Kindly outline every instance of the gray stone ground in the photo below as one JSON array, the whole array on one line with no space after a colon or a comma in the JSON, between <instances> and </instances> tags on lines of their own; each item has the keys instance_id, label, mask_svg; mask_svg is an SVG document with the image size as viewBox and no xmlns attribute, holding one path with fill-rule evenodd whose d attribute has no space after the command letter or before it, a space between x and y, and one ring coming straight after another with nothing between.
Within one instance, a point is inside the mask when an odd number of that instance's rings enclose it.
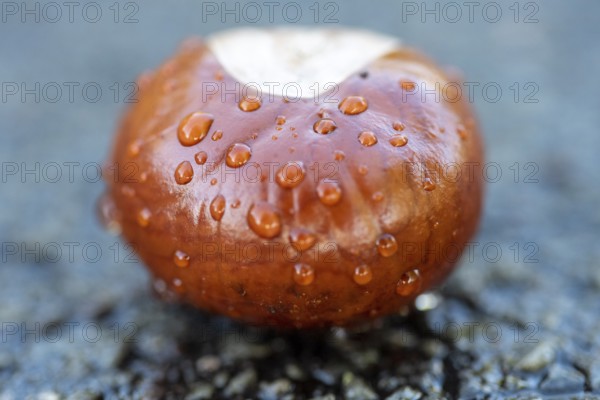
<instances>
[{"instance_id":1,"label":"gray stone ground","mask_svg":"<svg viewBox=\"0 0 600 400\"><path fill-rule=\"evenodd\" d=\"M466 399L600 399L600 246L599 177L600 123L600 36L597 22L600 9L598 1L519 2L519 22L514 21L513 1L497 3L504 13L498 23L484 21L480 4L470 24L466 6L458 23L447 22L456 15L441 2L442 19L437 24L431 14L423 24L419 15L403 17L402 9L411 4L391 1L340 1L336 16L344 25L357 25L401 36L410 44L424 49L440 62L461 68L470 82L497 82L504 94L495 104L476 90L474 102L485 132L488 160L499 164L503 177L488 186L486 208L475 249L441 291L420 298L415 313L391 317L367 328L306 333L281 333L241 326L227 320L161 302L151 295L149 276L139 263L130 261L122 244L98 227L93 207L103 185L82 179L83 164L103 161L126 93L122 86L166 58L183 38L237 25L212 16L202 21L202 2L182 1L172 5L157 1L120 4L119 21L135 10L138 23L116 23L109 2L100 4L103 13L99 23L83 21L81 2L69 23L68 8L57 23L47 22L57 15L40 2L41 22L12 16L4 1L0 35L0 76L6 96L11 84L79 82L72 103L65 88L60 101L50 102L55 92L42 93L41 99L8 95L0 104L0 159L2 163L0 237L3 247L0 268L0 399L229 398ZM82 97L80 88L87 82L97 82L104 94L96 104ZM21 177L20 172L40 162L40 182L31 174ZM534 103L525 103L530 81L539 87ZM313 24L309 3L303 3L303 24ZM59 163L63 176L52 183L52 163ZM116 102L110 86L116 81L122 87ZM72 183L65 162L77 162ZM524 18L534 11L538 23L523 23ZM521 89L516 102L510 86L516 82ZM260 24L270 25L265 11ZM514 163L520 172L515 182ZM9 175L15 165L19 174ZM281 7L276 19L281 23Z\"/></svg>"}]
</instances>

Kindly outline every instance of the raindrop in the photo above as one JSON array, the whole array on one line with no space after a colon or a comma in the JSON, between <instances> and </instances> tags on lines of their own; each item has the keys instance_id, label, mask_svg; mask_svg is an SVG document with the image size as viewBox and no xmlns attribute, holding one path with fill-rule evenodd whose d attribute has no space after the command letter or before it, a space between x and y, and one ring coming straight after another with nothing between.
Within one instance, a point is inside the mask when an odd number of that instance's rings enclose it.
<instances>
[{"instance_id":1,"label":"raindrop","mask_svg":"<svg viewBox=\"0 0 600 400\"><path fill-rule=\"evenodd\" d=\"M461 125L459 125L457 129L457 132L459 136L462 140L466 140L468 138L467 131L465 127Z\"/></svg>"},{"instance_id":2,"label":"raindrop","mask_svg":"<svg viewBox=\"0 0 600 400\"><path fill-rule=\"evenodd\" d=\"M393 129L397 131L403 131L405 129L405 125L401 122L397 121L392 124Z\"/></svg>"},{"instance_id":3,"label":"raindrop","mask_svg":"<svg viewBox=\"0 0 600 400\"><path fill-rule=\"evenodd\" d=\"M181 279L177 278L174 278L172 282L173 282L174 290L180 295L185 293L185 288Z\"/></svg>"},{"instance_id":4,"label":"raindrop","mask_svg":"<svg viewBox=\"0 0 600 400\"><path fill-rule=\"evenodd\" d=\"M342 100L339 105L339 110L347 115L356 115L361 113L367 110L368 106L367 102L363 97L357 96L349 96Z\"/></svg>"},{"instance_id":5,"label":"raindrop","mask_svg":"<svg viewBox=\"0 0 600 400\"><path fill-rule=\"evenodd\" d=\"M178 184L183 185L187 184L192 180L194 172L191 163L186 161L180 163L176 169L175 174L175 179Z\"/></svg>"},{"instance_id":6,"label":"raindrop","mask_svg":"<svg viewBox=\"0 0 600 400\"><path fill-rule=\"evenodd\" d=\"M313 267L307 264L299 263L294 266L294 281L298 284L304 286L310 285L314 280L314 275L315 275Z\"/></svg>"},{"instance_id":7,"label":"raindrop","mask_svg":"<svg viewBox=\"0 0 600 400\"><path fill-rule=\"evenodd\" d=\"M281 231L281 221L279 213L275 206L265 202L261 202L255 204L250 207L247 217L247 220L250 228L258 235L265 238L272 238L278 236Z\"/></svg>"},{"instance_id":8,"label":"raindrop","mask_svg":"<svg viewBox=\"0 0 600 400\"><path fill-rule=\"evenodd\" d=\"M191 146L200 142L207 134L214 121L213 115L201 112L194 112L185 117L181 122L178 128L178 138L181 144L185 146Z\"/></svg>"},{"instance_id":9,"label":"raindrop","mask_svg":"<svg viewBox=\"0 0 600 400\"><path fill-rule=\"evenodd\" d=\"M382 201L384 197L383 193L379 191L378 191L374 193L373 193L372 197L373 201L378 202Z\"/></svg>"},{"instance_id":10,"label":"raindrop","mask_svg":"<svg viewBox=\"0 0 600 400\"><path fill-rule=\"evenodd\" d=\"M366 265L361 265L356 267L354 271L353 278L354 282L358 284L359 285L365 285L372 281L373 276L372 271L370 267Z\"/></svg>"},{"instance_id":11,"label":"raindrop","mask_svg":"<svg viewBox=\"0 0 600 400\"><path fill-rule=\"evenodd\" d=\"M150 221L152 215L150 210L148 208L144 208L139 211L137 215L137 219L138 225L145 228L149 225Z\"/></svg>"},{"instance_id":12,"label":"raindrop","mask_svg":"<svg viewBox=\"0 0 600 400\"><path fill-rule=\"evenodd\" d=\"M330 133L334 131L337 127L336 123L333 120L329 119L321 119L314 124L313 127L314 132L325 135Z\"/></svg>"},{"instance_id":13,"label":"raindrop","mask_svg":"<svg viewBox=\"0 0 600 400\"><path fill-rule=\"evenodd\" d=\"M217 141L221 139L223 135L223 131L221 130L216 130L213 134L211 138L213 141Z\"/></svg>"},{"instance_id":14,"label":"raindrop","mask_svg":"<svg viewBox=\"0 0 600 400\"><path fill-rule=\"evenodd\" d=\"M131 157L135 157L139 155L141 147L141 140L137 139L130 143L128 147L128 155Z\"/></svg>"},{"instance_id":15,"label":"raindrop","mask_svg":"<svg viewBox=\"0 0 600 400\"><path fill-rule=\"evenodd\" d=\"M208 156L206 152L203 151L199 151L201 152L196 153L194 158L196 163L199 165L203 165L206 163Z\"/></svg>"},{"instance_id":16,"label":"raindrop","mask_svg":"<svg viewBox=\"0 0 600 400\"><path fill-rule=\"evenodd\" d=\"M251 151L250 147L245 144L237 143L229 148L226 159L226 163L229 167L236 168L241 166L247 163L251 156Z\"/></svg>"},{"instance_id":17,"label":"raindrop","mask_svg":"<svg viewBox=\"0 0 600 400\"><path fill-rule=\"evenodd\" d=\"M189 255L184 252L180 250L176 250L174 254L173 260L176 266L180 268L187 268L189 265L190 259Z\"/></svg>"},{"instance_id":18,"label":"raindrop","mask_svg":"<svg viewBox=\"0 0 600 400\"><path fill-rule=\"evenodd\" d=\"M225 212L226 207L226 203L225 199L223 195L219 194L212 201L210 205L210 213L212 218L216 221L220 221L222 218Z\"/></svg>"},{"instance_id":19,"label":"raindrop","mask_svg":"<svg viewBox=\"0 0 600 400\"><path fill-rule=\"evenodd\" d=\"M380 255L384 257L389 257L395 254L398 249L398 245L396 240L394 236L390 234L383 234L377 239L376 243L377 249Z\"/></svg>"},{"instance_id":20,"label":"raindrop","mask_svg":"<svg viewBox=\"0 0 600 400\"><path fill-rule=\"evenodd\" d=\"M401 147L405 146L408 142L408 138L406 136L402 135L393 135L389 140L390 144L395 147Z\"/></svg>"},{"instance_id":21,"label":"raindrop","mask_svg":"<svg viewBox=\"0 0 600 400\"><path fill-rule=\"evenodd\" d=\"M358 139L360 143L364 146L368 147L372 146L378 142L376 135L373 132L369 131L364 131L359 134Z\"/></svg>"},{"instance_id":22,"label":"raindrop","mask_svg":"<svg viewBox=\"0 0 600 400\"><path fill-rule=\"evenodd\" d=\"M424 190L428 191L432 191L436 189L436 184L429 178L425 178L423 185Z\"/></svg>"},{"instance_id":23,"label":"raindrop","mask_svg":"<svg viewBox=\"0 0 600 400\"><path fill-rule=\"evenodd\" d=\"M250 112L258 110L261 106L261 102L260 98L256 97L244 97L239 103L239 107L242 111L249 112Z\"/></svg>"},{"instance_id":24,"label":"raindrop","mask_svg":"<svg viewBox=\"0 0 600 400\"><path fill-rule=\"evenodd\" d=\"M415 90L416 86L416 85L413 81L405 80L401 80L400 83L401 88L405 91L411 91Z\"/></svg>"},{"instance_id":25,"label":"raindrop","mask_svg":"<svg viewBox=\"0 0 600 400\"><path fill-rule=\"evenodd\" d=\"M421 278L419 270L415 269L413 270L403 273L396 287L396 293L401 296L410 296L416 294L420 290L421 284Z\"/></svg>"},{"instance_id":26,"label":"raindrop","mask_svg":"<svg viewBox=\"0 0 600 400\"><path fill-rule=\"evenodd\" d=\"M332 206L338 203L341 199L342 192L337 182L333 181L325 180L319 183L317 187L317 193L320 200L324 205Z\"/></svg>"},{"instance_id":27,"label":"raindrop","mask_svg":"<svg viewBox=\"0 0 600 400\"><path fill-rule=\"evenodd\" d=\"M305 170L302 162L286 162L278 171L276 175L276 182L282 187L288 189L293 188L297 186L303 181L305 174Z\"/></svg>"},{"instance_id":28,"label":"raindrop","mask_svg":"<svg viewBox=\"0 0 600 400\"><path fill-rule=\"evenodd\" d=\"M307 230L300 228L295 228L297 229L292 229L289 235L289 241L297 250L302 251L310 249L314 245L316 241L316 236Z\"/></svg>"},{"instance_id":29,"label":"raindrop","mask_svg":"<svg viewBox=\"0 0 600 400\"><path fill-rule=\"evenodd\" d=\"M121 190L122 194L128 197L134 197L136 194L135 189L128 185L123 185L121 188Z\"/></svg>"}]
</instances>

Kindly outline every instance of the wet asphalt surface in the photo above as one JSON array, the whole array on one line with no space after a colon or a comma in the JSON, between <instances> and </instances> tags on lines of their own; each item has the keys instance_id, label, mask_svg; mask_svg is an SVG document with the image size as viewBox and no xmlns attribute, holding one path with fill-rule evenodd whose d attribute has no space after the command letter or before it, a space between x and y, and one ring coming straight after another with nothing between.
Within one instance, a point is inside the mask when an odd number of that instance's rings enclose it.
<instances>
[{"instance_id":1,"label":"wet asphalt surface","mask_svg":"<svg viewBox=\"0 0 600 400\"><path fill-rule=\"evenodd\" d=\"M600 115L600 29L597 24L600 3L589 1L517 2L499 2L500 18L483 2L471 15L463 4L460 18L446 2L438 3L438 17L423 12L421 3L388 1L321 3L318 20L338 19L340 24L365 27L401 37L408 44L422 49L444 65L457 66L474 85L473 102L484 132L488 162L495 163L489 172L485 208L479 232L458 270L442 288L419 298L413 313L395 315L365 327L309 332L280 332L240 325L235 322L158 300L152 293L150 277L124 244L98 226L94 203L104 188L93 172L106 156L117 119L124 109L131 83L141 71L158 66L184 38L238 25L230 15L224 23L200 2L182 1L174 5L144 1L114 5L102 3L100 19L88 3L78 3L71 17L63 4L61 18L44 2L23 22L19 3L3 2L0 29L1 132L0 237L3 258L0 267L0 399L159 399L249 398L394 399L526 399L549 398L600 399L600 246L600 193L598 160ZM315 25L310 4L298 3L303 11L302 24ZM275 12L275 23L286 24L281 12ZM271 26L266 13L256 25ZM62 88L62 96L56 101L56 85Z\"/></svg>"}]
</instances>

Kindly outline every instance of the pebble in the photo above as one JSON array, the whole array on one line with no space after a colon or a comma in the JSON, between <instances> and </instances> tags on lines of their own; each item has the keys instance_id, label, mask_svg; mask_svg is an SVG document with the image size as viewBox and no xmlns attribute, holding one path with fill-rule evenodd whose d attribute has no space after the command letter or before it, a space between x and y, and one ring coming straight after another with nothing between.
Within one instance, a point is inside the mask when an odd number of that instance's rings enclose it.
<instances>
[{"instance_id":1,"label":"pebble","mask_svg":"<svg viewBox=\"0 0 600 400\"><path fill-rule=\"evenodd\" d=\"M552 363L556 355L556 347L554 343L549 341L544 341L537 344L531 351L527 353L517 362L515 367L523 371L532 372L538 371Z\"/></svg>"},{"instance_id":2,"label":"pebble","mask_svg":"<svg viewBox=\"0 0 600 400\"><path fill-rule=\"evenodd\" d=\"M272 382L261 382L258 397L262 400L276 400L280 399L285 395L290 393L294 389L294 385L288 379L282 378L283 379L278 379Z\"/></svg>"},{"instance_id":3,"label":"pebble","mask_svg":"<svg viewBox=\"0 0 600 400\"><path fill-rule=\"evenodd\" d=\"M60 394L57 393L52 391L46 391L38 394L38 397L37 395L36 400L60 400L61 398Z\"/></svg>"},{"instance_id":4,"label":"pebble","mask_svg":"<svg viewBox=\"0 0 600 400\"><path fill-rule=\"evenodd\" d=\"M241 396L247 391L251 389L256 383L257 379L257 375L254 369L248 368L239 373L233 377L223 391L223 394L228 397L236 396Z\"/></svg>"},{"instance_id":5,"label":"pebble","mask_svg":"<svg viewBox=\"0 0 600 400\"><path fill-rule=\"evenodd\" d=\"M560 394L577 393L583 391L585 383L585 378L579 371L572 367L561 364L554 364L549 369L548 374L542 382L540 386L541 390L549 394Z\"/></svg>"},{"instance_id":6,"label":"pebble","mask_svg":"<svg viewBox=\"0 0 600 400\"><path fill-rule=\"evenodd\" d=\"M376 400L380 397L360 378L356 376L351 372L347 371L349 372L345 372L342 378L342 389L346 400Z\"/></svg>"},{"instance_id":7,"label":"pebble","mask_svg":"<svg viewBox=\"0 0 600 400\"><path fill-rule=\"evenodd\" d=\"M600 360L595 360L591 366L590 367L590 379L591 385L593 390L598 391L600 391Z\"/></svg>"},{"instance_id":8,"label":"pebble","mask_svg":"<svg viewBox=\"0 0 600 400\"><path fill-rule=\"evenodd\" d=\"M396 391L389 396L384 399L387 400L419 400L423 397L422 393L416 390L409 386L406 386Z\"/></svg>"},{"instance_id":9,"label":"pebble","mask_svg":"<svg viewBox=\"0 0 600 400\"><path fill-rule=\"evenodd\" d=\"M189 394L185 396L185 400L202 400L209 399L213 398L214 388L212 385L205 383L199 384L193 386L190 390Z\"/></svg>"},{"instance_id":10,"label":"pebble","mask_svg":"<svg viewBox=\"0 0 600 400\"><path fill-rule=\"evenodd\" d=\"M306 375L302 369L296 364L287 364L285 368L286 375L291 379L294 380L298 381L302 381L306 379Z\"/></svg>"},{"instance_id":11,"label":"pebble","mask_svg":"<svg viewBox=\"0 0 600 400\"><path fill-rule=\"evenodd\" d=\"M66 400L99 400L103 397L101 392L88 390L83 390L79 391L76 391L66 397Z\"/></svg>"},{"instance_id":12,"label":"pebble","mask_svg":"<svg viewBox=\"0 0 600 400\"><path fill-rule=\"evenodd\" d=\"M313 372L313 377L324 384L330 386L334 385L336 381L336 376L335 378L334 374L329 371L321 369L315 369Z\"/></svg>"},{"instance_id":13,"label":"pebble","mask_svg":"<svg viewBox=\"0 0 600 400\"><path fill-rule=\"evenodd\" d=\"M196 361L196 370L201 374L208 374L216 372L221 366L221 361L219 357L212 355L207 355L200 358Z\"/></svg>"}]
</instances>

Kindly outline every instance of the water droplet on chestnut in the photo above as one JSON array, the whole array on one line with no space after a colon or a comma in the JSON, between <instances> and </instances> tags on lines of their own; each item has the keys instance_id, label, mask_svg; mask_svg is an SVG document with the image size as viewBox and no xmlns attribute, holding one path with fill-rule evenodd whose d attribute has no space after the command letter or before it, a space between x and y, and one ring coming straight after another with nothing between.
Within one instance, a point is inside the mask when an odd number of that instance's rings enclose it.
<instances>
[{"instance_id":1,"label":"water droplet on chestnut","mask_svg":"<svg viewBox=\"0 0 600 400\"><path fill-rule=\"evenodd\" d=\"M189 267L190 259L189 255L184 252L180 250L176 250L173 258L175 265L180 268L185 268Z\"/></svg>"},{"instance_id":2,"label":"water droplet on chestnut","mask_svg":"<svg viewBox=\"0 0 600 400\"><path fill-rule=\"evenodd\" d=\"M319 183L317 187L317 193L320 200L324 205L332 206L338 203L341 199L342 192L340 187L337 182L333 181L324 180Z\"/></svg>"},{"instance_id":3,"label":"water droplet on chestnut","mask_svg":"<svg viewBox=\"0 0 600 400\"><path fill-rule=\"evenodd\" d=\"M414 82L407 80L401 80L400 83L402 90L407 91L414 91L416 87L416 85Z\"/></svg>"},{"instance_id":4,"label":"water droplet on chestnut","mask_svg":"<svg viewBox=\"0 0 600 400\"><path fill-rule=\"evenodd\" d=\"M191 163L189 161L185 161L180 163L177 167L175 171L175 178L176 182L180 185L184 185L188 183L192 180L194 173Z\"/></svg>"},{"instance_id":5,"label":"water droplet on chestnut","mask_svg":"<svg viewBox=\"0 0 600 400\"><path fill-rule=\"evenodd\" d=\"M226 203L225 199L223 195L219 194L211 201L209 209L212 218L216 221L220 221L224 215L226 207Z\"/></svg>"},{"instance_id":6,"label":"water droplet on chestnut","mask_svg":"<svg viewBox=\"0 0 600 400\"><path fill-rule=\"evenodd\" d=\"M336 123L333 120L329 119L321 119L314 124L313 127L314 132L325 135L330 133L334 131L337 127Z\"/></svg>"},{"instance_id":7,"label":"water droplet on chestnut","mask_svg":"<svg viewBox=\"0 0 600 400\"><path fill-rule=\"evenodd\" d=\"M229 148L226 158L226 163L229 167L236 168L240 167L248 162L251 156L251 151L250 147L245 144L240 143L236 143Z\"/></svg>"},{"instance_id":8,"label":"water droplet on chestnut","mask_svg":"<svg viewBox=\"0 0 600 400\"><path fill-rule=\"evenodd\" d=\"M294 280L298 285L305 286L309 285L314 282L315 275L314 268L307 264L303 263L299 263L294 265Z\"/></svg>"},{"instance_id":9,"label":"water droplet on chestnut","mask_svg":"<svg viewBox=\"0 0 600 400\"><path fill-rule=\"evenodd\" d=\"M355 268L353 275L353 281L359 285L365 285L371 282L373 275L372 271L370 267L366 265L360 265Z\"/></svg>"},{"instance_id":10,"label":"water droplet on chestnut","mask_svg":"<svg viewBox=\"0 0 600 400\"><path fill-rule=\"evenodd\" d=\"M214 116L210 114L201 112L195 112L186 116L181 122L178 128L178 138L180 143L185 146L191 146L200 142L207 134L214 121Z\"/></svg>"},{"instance_id":11,"label":"water droplet on chestnut","mask_svg":"<svg viewBox=\"0 0 600 400\"><path fill-rule=\"evenodd\" d=\"M266 202L260 202L251 206L248 213L247 220L250 228L258 235L264 238L273 238L279 235L281 231L281 219L278 211L276 207Z\"/></svg>"},{"instance_id":12,"label":"water droplet on chestnut","mask_svg":"<svg viewBox=\"0 0 600 400\"><path fill-rule=\"evenodd\" d=\"M360 143L364 146L368 147L372 146L378 142L376 135L373 132L369 131L364 131L359 134L358 139Z\"/></svg>"},{"instance_id":13,"label":"water droplet on chestnut","mask_svg":"<svg viewBox=\"0 0 600 400\"><path fill-rule=\"evenodd\" d=\"M216 141L220 140L223 136L223 131L221 130L216 130L213 134L211 138L211 140Z\"/></svg>"},{"instance_id":14,"label":"water droplet on chestnut","mask_svg":"<svg viewBox=\"0 0 600 400\"><path fill-rule=\"evenodd\" d=\"M258 110L261 106L261 102L260 98L256 97L244 97L239 103L239 108L243 111L248 112L252 112Z\"/></svg>"},{"instance_id":15,"label":"water droplet on chestnut","mask_svg":"<svg viewBox=\"0 0 600 400\"><path fill-rule=\"evenodd\" d=\"M302 162L287 162L277 171L276 176L276 181L280 186L284 188L289 189L293 188L297 186L303 181L305 174L305 170Z\"/></svg>"},{"instance_id":16,"label":"water droplet on chestnut","mask_svg":"<svg viewBox=\"0 0 600 400\"><path fill-rule=\"evenodd\" d=\"M406 136L402 135L393 135L389 140L390 144L395 147L401 147L405 146L408 142L408 138Z\"/></svg>"},{"instance_id":17,"label":"water droplet on chestnut","mask_svg":"<svg viewBox=\"0 0 600 400\"><path fill-rule=\"evenodd\" d=\"M197 153L196 153L194 157L195 161L198 165L204 165L206 162L208 158L207 152L201 151Z\"/></svg>"},{"instance_id":18,"label":"water droplet on chestnut","mask_svg":"<svg viewBox=\"0 0 600 400\"><path fill-rule=\"evenodd\" d=\"M401 122L397 121L392 124L393 129L397 131L403 131L405 129L405 125Z\"/></svg>"},{"instance_id":19,"label":"water droplet on chestnut","mask_svg":"<svg viewBox=\"0 0 600 400\"><path fill-rule=\"evenodd\" d=\"M377 239L376 243L377 249L380 255L384 257L389 257L395 254L398 249L398 245L396 240L394 236L390 234L383 234Z\"/></svg>"},{"instance_id":20,"label":"water droplet on chestnut","mask_svg":"<svg viewBox=\"0 0 600 400\"><path fill-rule=\"evenodd\" d=\"M290 242L297 250L302 251L310 249L316 241L316 236L310 232L304 229L300 228L295 228L290 231L289 240Z\"/></svg>"},{"instance_id":21,"label":"water droplet on chestnut","mask_svg":"<svg viewBox=\"0 0 600 400\"><path fill-rule=\"evenodd\" d=\"M339 105L339 108L341 112L347 115L356 115L361 113L367 110L368 106L367 102L363 97L357 96L349 96L342 100Z\"/></svg>"},{"instance_id":22,"label":"water droplet on chestnut","mask_svg":"<svg viewBox=\"0 0 600 400\"><path fill-rule=\"evenodd\" d=\"M432 191L436 189L436 185L434 181L430 178L425 178L425 180L423 182L423 186L424 190L428 191Z\"/></svg>"},{"instance_id":23,"label":"water droplet on chestnut","mask_svg":"<svg viewBox=\"0 0 600 400\"><path fill-rule=\"evenodd\" d=\"M147 208L143 208L138 212L137 217L137 219L138 225L142 227L146 227L149 225L152 214L150 210Z\"/></svg>"},{"instance_id":24,"label":"water droplet on chestnut","mask_svg":"<svg viewBox=\"0 0 600 400\"><path fill-rule=\"evenodd\" d=\"M396 286L396 293L401 296L410 296L415 294L419 291L421 287L422 279L419 270L416 269L403 273L399 281Z\"/></svg>"}]
</instances>

